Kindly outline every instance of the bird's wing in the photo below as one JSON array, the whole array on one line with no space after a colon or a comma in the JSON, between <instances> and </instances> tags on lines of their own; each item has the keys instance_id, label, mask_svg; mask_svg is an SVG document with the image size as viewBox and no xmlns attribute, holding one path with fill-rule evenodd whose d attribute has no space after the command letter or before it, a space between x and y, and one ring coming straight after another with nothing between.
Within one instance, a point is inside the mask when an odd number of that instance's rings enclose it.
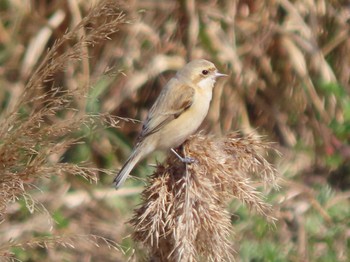
<instances>
[{"instance_id":1,"label":"bird's wing","mask_svg":"<svg viewBox=\"0 0 350 262\"><path fill-rule=\"evenodd\" d=\"M186 84L180 83L178 79L172 78L168 83L161 92L159 96L154 104L150 110L148 116L143 125L141 133L138 140L139 141L148 136L158 131L165 125L171 121L177 118L192 105L195 92L194 88Z\"/></svg>"}]
</instances>

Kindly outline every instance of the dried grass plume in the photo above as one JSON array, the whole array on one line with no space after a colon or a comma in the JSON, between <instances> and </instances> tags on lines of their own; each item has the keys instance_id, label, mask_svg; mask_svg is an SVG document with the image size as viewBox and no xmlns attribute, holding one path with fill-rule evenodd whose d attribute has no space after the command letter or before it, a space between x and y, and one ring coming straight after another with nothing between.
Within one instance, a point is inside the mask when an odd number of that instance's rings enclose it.
<instances>
[{"instance_id":1,"label":"dried grass plume","mask_svg":"<svg viewBox=\"0 0 350 262\"><path fill-rule=\"evenodd\" d=\"M219 138L198 134L190 138L182 147L185 155L198 160L193 164L186 166L178 160L175 155L170 154L164 164L159 164L148 185L142 194L143 202L141 207L137 209L131 222L134 228L133 238L137 241L142 242L149 251L152 259L156 261L232 261L234 252L230 238L230 234L232 230L230 215L226 208L229 201L233 198L238 199L271 222L275 221L271 214L271 206L265 202L263 196L253 184L252 175L267 185L271 185L277 188L277 171L263 156L270 148L270 143L262 142L260 137L253 135L242 137L237 133L232 133L224 137Z\"/></svg>"},{"instance_id":2,"label":"dried grass plume","mask_svg":"<svg viewBox=\"0 0 350 262\"><path fill-rule=\"evenodd\" d=\"M81 20L79 24L64 34L61 38L56 40L53 45L44 56L40 64L36 65L36 70L21 77L24 79L29 78L27 82L16 83L19 94L10 93L8 107L0 113L0 225L7 219L8 205L23 198L26 206L31 213L38 209L43 209L50 219L50 214L42 204L31 197L30 188L41 189L35 184L39 178L63 175L73 175L82 177L92 182L97 182L98 174L103 173L110 174L111 170L99 168L83 163L76 164L71 162L64 162L63 155L74 145L82 142L82 137L87 136L87 132L82 131L83 127L94 128L101 125L117 126L119 119L109 114L90 114L85 111L85 104L88 98L90 90L87 75L85 83L74 86L60 84L63 77L59 75L66 70L68 65L75 66L77 76L82 71L79 62L88 60L87 48L109 39L126 21L124 13L118 7L114 1L101 1ZM18 239L8 242L4 236L0 243L0 259L15 256L9 249L19 247L41 247L46 248L51 247L53 243L70 246L60 239L67 239L60 236L44 239L36 237L22 241ZM90 235L94 238L104 239L106 238ZM80 34L83 29L84 35ZM14 257L12 261L17 261Z\"/></svg>"}]
</instances>

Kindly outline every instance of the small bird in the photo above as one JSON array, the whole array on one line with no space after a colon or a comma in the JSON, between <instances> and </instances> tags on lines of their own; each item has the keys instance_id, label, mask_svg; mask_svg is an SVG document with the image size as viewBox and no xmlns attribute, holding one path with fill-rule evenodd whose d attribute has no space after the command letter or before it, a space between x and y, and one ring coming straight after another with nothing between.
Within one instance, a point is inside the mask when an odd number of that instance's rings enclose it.
<instances>
[{"instance_id":1,"label":"small bird","mask_svg":"<svg viewBox=\"0 0 350 262\"><path fill-rule=\"evenodd\" d=\"M208 113L210 102L212 98L212 91L217 77L228 76L219 72L213 63L202 59L198 60L194 60L185 65L165 86L150 110L146 119L143 124L142 130L137 140L137 142L131 154L115 178L114 182L117 189L123 184L129 174L137 163L152 152L158 149L164 150L171 149L176 154L173 148L179 146L192 134L197 130ZM177 155L183 162L191 162L191 159L181 157Z\"/></svg>"}]
</instances>

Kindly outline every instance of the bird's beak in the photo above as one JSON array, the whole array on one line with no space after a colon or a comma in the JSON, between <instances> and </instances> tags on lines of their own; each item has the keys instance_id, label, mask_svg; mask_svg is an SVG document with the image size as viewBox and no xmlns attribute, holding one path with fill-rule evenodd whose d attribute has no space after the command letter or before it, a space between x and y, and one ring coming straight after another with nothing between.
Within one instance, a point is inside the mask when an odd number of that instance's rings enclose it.
<instances>
[{"instance_id":1,"label":"bird's beak","mask_svg":"<svg viewBox=\"0 0 350 262\"><path fill-rule=\"evenodd\" d=\"M224 74L217 72L215 73L215 77L220 77L229 76L226 74Z\"/></svg>"}]
</instances>

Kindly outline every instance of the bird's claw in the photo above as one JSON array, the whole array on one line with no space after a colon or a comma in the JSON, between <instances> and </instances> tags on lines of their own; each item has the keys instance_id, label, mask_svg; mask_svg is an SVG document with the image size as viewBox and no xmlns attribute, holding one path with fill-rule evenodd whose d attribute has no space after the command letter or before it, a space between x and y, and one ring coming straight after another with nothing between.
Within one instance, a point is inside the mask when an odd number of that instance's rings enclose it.
<instances>
[{"instance_id":1,"label":"bird's claw","mask_svg":"<svg viewBox=\"0 0 350 262\"><path fill-rule=\"evenodd\" d=\"M180 159L183 163L190 164L197 162L197 160L193 158L189 157L184 157Z\"/></svg>"},{"instance_id":2,"label":"bird's claw","mask_svg":"<svg viewBox=\"0 0 350 262\"><path fill-rule=\"evenodd\" d=\"M178 157L180 161L186 164L191 164L197 162L199 162L195 159L190 157L182 157L172 148L171 147L171 151Z\"/></svg>"}]
</instances>

